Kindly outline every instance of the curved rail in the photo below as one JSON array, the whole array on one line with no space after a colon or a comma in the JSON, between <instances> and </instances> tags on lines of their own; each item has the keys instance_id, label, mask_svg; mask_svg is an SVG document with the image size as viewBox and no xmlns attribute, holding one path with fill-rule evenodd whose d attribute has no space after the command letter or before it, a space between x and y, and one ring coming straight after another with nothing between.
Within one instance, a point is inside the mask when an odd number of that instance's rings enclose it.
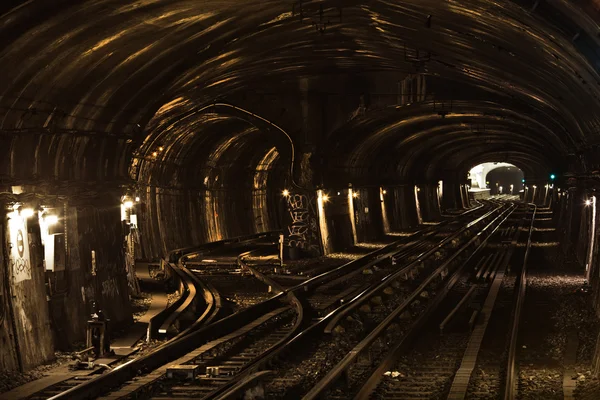
<instances>
[{"instance_id":1,"label":"curved rail","mask_svg":"<svg viewBox=\"0 0 600 400\"><path fill-rule=\"evenodd\" d=\"M206 309L192 325L183 331L187 333L198 328L203 323L208 323L214 319L221 307L221 298L217 291L201 282L185 268L183 261L186 255L193 253L202 253L217 250L229 245L240 244L273 237L279 237L279 230L255 234L241 236L191 247L176 249L171 251L163 262L164 268L169 268L180 281L181 296L170 306L153 317L149 322L148 339L167 335L170 328L186 311L195 309L201 301L197 296L198 292L203 293ZM175 337L181 337L182 332Z\"/></svg>"},{"instance_id":2,"label":"curved rail","mask_svg":"<svg viewBox=\"0 0 600 400\"><path fill-rule=\"evenodd\" d=\"M516 398L517 383L515 367L516 350L518 337L518 333L520 322L520 317L526 292L527 282L527 263L532 241L532 236L537 208L535 204L531 203L528 205L533 206L533 213L529 230L529 234L522 268L519 280L519 285L517 299L515 303L513 318L513 323L511 329L510 342L508 350L508 356L506 374L506 379L504 389L504 400L511 400Z\"/></svg>"},{"instance_id":3,"label":"curved rail","mask_svg":"<svg viewBox=\"0 0 600 400\"><path fill-rule=\"evenodd\" d=\"M364 257L318 275L300 284L274 295L272 298L239 311L222 319L201 326L183 336L181 335L159 347L153 352L130 361L107 373L57 395L51 398L52 400L65 399L85 399L97 397L100 393L99 387L107 391L122 384L138 375L140 371L150 371L173 360L177 355L185 354L195 349L198 345L225 335L265 314L274 310L281 306L281 302L289 302L288 295L300 290L308 290L322 283L339 276L355 268L365 266L365 261L372 262L379 262L381 258L395 254L398 250L389 251L396 245L403 244L407 237L402 240L368 254ZM193 252L209 249L216 249L225 245L244 241L269 237L275 233L280 234L276 231L220 241L206 246L200 246L177 249L169 253L169 261L179 262L182 257ZM467 215L483 207L479 205L459 214L455 218ZM260 364L267 363L278 352L274 351L261 360ZM304 337L310 332L302 331L289 341ZM430 226L415 233L414 236L435 228L437 226Z\"/></svg>"},{"instance_id":4,"label":"curved rail","mask_svg":"<svg viewBox=\"0 0 600 400\"><path fill-rule=\"evenodd\" d=\"M287 296L290 302L293 303L297 311L297 316L293 328L285 336L264 352L257 358L246 365L236 374L235 379L231 380L212 392L206 395L205 399L228 397L239 391L240 380L245 381L256 373L260 374L258 370L269 362L290 340L301 332L304 322L304 308L302 303L293 292L287 292ZM260 280L283 293L285 291L282 286L272 279L253 268L245 262L244 258L255 252L249 251L238 256L238 264L243 268L247 269Z\"/></svg>"},{"instance_id":5,"label":"curved rail","mask_svg":"<svg viewBox=\"0 0 600 400\"><path fill-rule=\"evenodd\" d=\"M168 315L167 317L158 329L159 335L166 335L170 327L175 324L175 322L179 320L182 315L192 304L196 299L197 292L195 284L190 278L179 266L173 265L169 265L172 270L179 276L182 288L182 295L172 306L167 308Z\"/></svg>"}]
</instances>

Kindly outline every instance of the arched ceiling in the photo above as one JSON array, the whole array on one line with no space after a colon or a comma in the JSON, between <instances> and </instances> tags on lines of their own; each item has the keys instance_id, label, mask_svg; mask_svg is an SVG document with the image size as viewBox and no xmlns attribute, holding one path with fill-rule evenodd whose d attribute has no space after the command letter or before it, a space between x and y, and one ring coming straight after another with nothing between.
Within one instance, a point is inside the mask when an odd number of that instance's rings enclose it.
<instances>
[{"instance_id":1,"label":"arched ceiling","mask_svg":"<svg viewBox=\"0 0 600 400\"><path fill-rule=\"evenodd\" d=\"M119 165L111 175L127 176L129 161L149 143L159 143L176 152L163 157L177 159L181 153L228 135L247 134L248 129L265 129L241 124L224 115L207 118L205 114L193 112L217 101L228 101L250 87L281 87L282 83L320 77L335 80L339 74L420 73L438 81L436 92L453 106L443 119L430 101L393 110L367 110L363 116L339 125L334 133L323 132L324 149L339 151L328 163L360 180L381 172L388 178L417 174L421 179L432 179L443 171L464 168L471 158L481 162L500 155L531 173L555 167L566 168L568 154L581 152L598 142L600 127L600 60L597 12L594 1L474 0L433 0L303 1L303 22L298 14L300 1L250 0L242 3L231 0L82 0L26 1L10 10L5 3L0 22L0 108L1 156L14 157L16 144L26 131L56 136L50 140L43 135L27 141L32 153L47 152L54 165L69 152L73 154L93 153L95 165L85 164L102 175L107 159ZM264 106L250 102L242 106L259 115L275 115L274 121L301 143L301 117L279 117ZM7 162L0 164L0 177L31 177ZM319 4L323 6L325 20L332 20L322 35L309 20L318 21ZM253 158L260 159L279 139L274 139ZM460 89L441 94L445 82ZM170 141L164 142L165 131L174 125ZM266 136L280 134L266 129ZM397 82L388 82L395 91Z\"/></svg>"}]
</instances>

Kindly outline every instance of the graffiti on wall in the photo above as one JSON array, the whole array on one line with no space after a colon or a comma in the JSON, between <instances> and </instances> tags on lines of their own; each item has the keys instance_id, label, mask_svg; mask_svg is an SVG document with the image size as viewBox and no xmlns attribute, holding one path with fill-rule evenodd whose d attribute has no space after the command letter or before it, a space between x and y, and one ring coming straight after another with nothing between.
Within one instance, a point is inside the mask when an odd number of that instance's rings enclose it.
<instances>
[{"instance_id":1,"label":"graffiti on wall","mask_svg":"<svg viewBox=\"0 0 600 400\"><path fill-rule=\"evenodd\" d=\"M10 252L10 267L12 271L12 275L15 282L19 282L31 279L31 268L29 252L29 243L26 224L26 220L20 216L19 216L16 211L9 216Z\"/></svg>"},{"instance_id":2,"label":"graffiti on wall","mask_svg":"<svg viewBox=\"0 0 600 400\"><path fill-rule=\"evenodd\" d=\"M116 279L115 278L111 278L102 282L102 293L103 297L108 298L117 298L119 295L118 284Z\"/></svg>"},{"instance_id":3,"label":"graffiti on wall","mask_svg":"<svg viewBox=\"0 0 600 400\"><path fill-rule=\"evenodd\" d=\"M320 251L318 231L318 226L316 218L316 212L314 208L314 199L311 200L306 194L293 194L288 196L287 201L290 219L291 220L288 227L288 234L283 243L290 247L299 248L312 254L318 255Z\"/></svg>"}]
</instances>

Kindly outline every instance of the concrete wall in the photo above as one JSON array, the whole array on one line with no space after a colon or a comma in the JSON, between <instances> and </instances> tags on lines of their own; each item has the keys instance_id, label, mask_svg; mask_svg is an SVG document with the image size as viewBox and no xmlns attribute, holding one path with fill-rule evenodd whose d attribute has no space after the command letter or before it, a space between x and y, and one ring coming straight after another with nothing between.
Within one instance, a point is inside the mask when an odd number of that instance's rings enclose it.
<instances>
[{"instance_id":1,"label":"concrete wall","mask_svg":"<svg viewBox=\"0 0 600 400\"><path fill-rule=\"evenodd\" d=\"M162 189L149 186L141 196L142 201L136 207L141 235L142 254L144 258L151 259L163 257L172 249L196 245L232 237L279 229L281 225L282 209L285 209L285 204L280 193L271 193L264 191L254 191L244 188L200 191L179 189Z\"/></svg>"},{"instance_id":2,"label":"concrete wall","mask_svg":"<svg viewBox=\"0 0 600 400\"><path fill-rule=\"evenodd\" d=\"M118 203L115 198L114 207L78 206L68 206L66 218L66 234L57 243L67 242L67 247L56 246L57 260L64 260L62 264L58 263L55 272L47 272L47 278L51 285L50 307L52 316L57 348L68 349L72 343L85 340L86 322L93 311L93 301L110 318L112 327L129 324L132 320L123 251L123 242L124 234L121 227ZM94 251L94 263L92 259L92 251Z\"/></svg>"},{"instance_id":3,"label":"concrete wall","mask_svg":"<svg viewBox=\"0 0 600 400\"><path fill-rule=\"evenodd\" d=\"M358 242L376 241L380 239L384 236L384 230L382 216L382 212L379 187L371 187L362 189L354 189L358 192L358 197L354 199L354 206L357 236Z\"/></svg>"},{"instance_id":4,"label":"concrete wall","mask_svg":"<svg viewBox=\"0 0 600 400\"><path fill-rule=\"evenodd\" d=\"M0 245L0 339L0 370L14 370L19 369L19 363L15 332L14 328L13 309L11 305L11 290L10 281L11 277L7 268L8 262L5 262L7 255L4 247L7 242L6 233L7 231L5 218L0 218L0 237L2 245Z\"/></svg>"},{"instance_id":5,"label":"concrete wall","mask_svg":"<svg viewBox=\"0 0 600 400\"><path fill-rule=\"evenodd\" d=\"M326 238L328 245L329 252L337 252L342 251L354 245L354 241L350 206L354 207L350 202L348 196L348 189L342 189L340 190L330 190L328 196L328 201L323 203L326 227L328 234Z\"/></svg>"},{"instance_id":6,"label":"concrete wall","mask_svg":"<svg viewBox=\"0 0 600 400\"><path fill-rule=\"evenodd\" d=\"M24 370L30 369L54 357L53 339L46 297L45 274L41 250L41 241L39 227L34 218L26 219L12 215L3 225L6 241L4 250L8 257L4 256L2 266L5 283L9 285L7 296L3 301L6 306L4 313L7 322L2 324L2 341L8 344L8 348L0 352L3 359L0 364L10 368L15 366L13 353L16 355L16 366ZM8 339L13 335L13 340Z\"/></svg>"},{"instance_id":7,"label":"concrete wall","mask_svg":"<svg viewBox=\"0 0 600 400\"><path fill-rule=\"evenodd\" d=\"M387 193L383 196L386 203L386 208L388 211L388 215L391 215L390 222L391 229L394 231L399 231L419 225L419 220L417 212L414 187L413 185L404 185L387 189Z\"/></svg>"},{"instance_id":8,"label":"concrete wall","mask_svg":"<svg viewBox=\"0 0 600 400\"><path fill-rule=\"evenodd\" d=\"M120 220L119 198L106 197L99 203L64 207L66 203L46 201L44 206L51 206L52 213L59 217L59 223L53 227L53 234L47 235L41 228L37 214L27 219L17 218L12 214L10 219L2 220L2 231L5 236L0 274L0 289L3 294L0 298L0 366L4 369L20 369L27 370L53 358L55 349L67 350L76 342L84 342L86 333L86 322L93 310L92 303L96 302L115 327L131 323L132 319L127 280L124 265L123 240L124 236ZM55 249L51 254L47 251L53 244Z\"/></svg>"}]
</instances>

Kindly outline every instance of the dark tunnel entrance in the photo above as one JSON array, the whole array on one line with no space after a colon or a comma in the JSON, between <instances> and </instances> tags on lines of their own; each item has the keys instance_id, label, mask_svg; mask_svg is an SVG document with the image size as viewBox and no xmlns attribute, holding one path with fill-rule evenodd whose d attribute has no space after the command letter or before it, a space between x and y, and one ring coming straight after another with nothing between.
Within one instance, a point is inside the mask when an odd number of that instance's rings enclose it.
<instances>
[{"instance_id":1,"label":"dark tunnel entrance","mask_svg":"<svg viewBox=\"0 0 600 400\"><path fill-rule=\"evenodd\" d=\"M490 190L490 195L507 194L517 194L524 189L524 173L517 167L504 166L492 170L487 174L486 179L487 186Z\"/></svg>"}]
</instances>

